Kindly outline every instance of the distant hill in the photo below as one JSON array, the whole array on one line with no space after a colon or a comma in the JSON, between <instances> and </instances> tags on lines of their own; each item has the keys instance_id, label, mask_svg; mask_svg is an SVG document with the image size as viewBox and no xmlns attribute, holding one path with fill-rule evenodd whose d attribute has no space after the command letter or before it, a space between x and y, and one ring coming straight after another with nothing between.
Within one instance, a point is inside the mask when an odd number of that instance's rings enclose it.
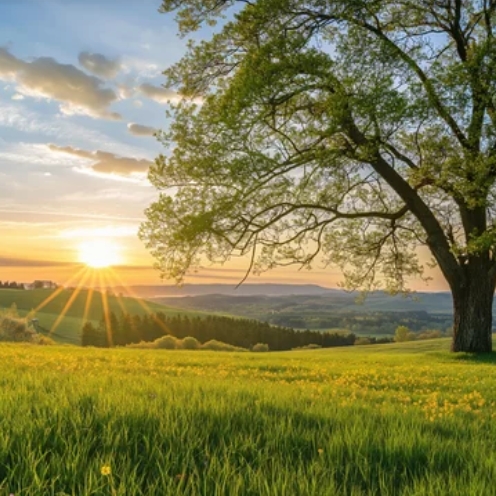
<instances>
[{"instance_id":1,"label":"distant hill","mask_svg":"<svg viewBox=\"0 0 496 496\"><path fill-rule=\"evenodd\" d=\"M418 312L422 311L430 313L447 314L452 314L452 303L451 296L448 292L430 293L419 293L406 297L400 295L392 296L383 292L371 292L362 302L358 298L358 293L352 293L339 290L331 290L320 288L324 293L307 294L303 293L272 296L266 294L248 295L204 294L193 296L186 296L182 298L164 296L152 298L152 301L183 308L234 313L250 313L250 308L270 312L280 312L284 310L290 310L298 312L298 310L319 312L323 311L344 312L369 312L373 311L390 312Z\"/></svg>"},{"instance_id":2,"label":"distant hill","mask_svg":"<svg viewBox=\"0 0 496 496\"><path fill-rule=\"evenodd\" d=\"M189 310L199 310L211 312L222 312L237 316L265 321L272 324L300 329L315 329L337 331L350 331L360 335L391 336L398 325L405 325L416 331L436 329L445 332L452 327L452 302L450 293L419 293L408 297L400 296L392 296L383 292L371 292L364 301L357 300L358 294L337 290L328 290L321 294L296 294L271 296L265 295L241 295L237 296L218 294L177 297L164 297L152 298L154 302Z\"/></svg>"},{"instance_id":3,"label":"distant hill","mask_svg":"<svg viewBox=\"0 0 496 496\"><path fill-rule=\"evenodd\" d=\"M144 298L154 298L172 296L187 296L208 295L215 294L219 295L242 296L261 295L270 296L293 295L326 295L330 294L341 293L342 291L337 289L325 288L318 285L308 284L304 285L290 284L275 284L271 283L263 284L250 284L246 283L237 288L235 284L186 284L182 286L168 285L155 285L151 286L143 285L133 286L129 288L121 287L112 287L111 289L117 293L129 294L131 292Z\"/></svg>"},{"instance_id":4,"label":"distant hill","mask_svg":"<svg viewBox=\"0 0 496 496\"><path fill-rule=\"evenodd\" d=\"M80 291L74 299L54 333L53 338L59 341L75 344L80 344L80 332L83 325L83 319L89 291L85 289ZM177 309L166 306L157 302L150 302L131 297L119 297L108 294L107 298L109 311L117 313L125 311L131 314L142 314L152 312L162 312L168 315L186 314L196 316L204 316L206 312ZM56 290L47 289L25 290L0 289L0 307L8 308L15 302L20 315L24 316L52 297ZM66 305L74 293L74 289L64 289L34 315L44 329L51 330ZM94 290L88 313L87 319L97 324L104 313L102 293Z\"/></svg>"},{"instance_id":5,"label":"distant hill","mask_svg":"<svg viewBox=\"0 0 496 496\"><path fill-rule=\"evenodd\" d=\"M318 308L322 308L347 311L351 310L360 312L379 311L425 311L431 313L452 314L452 308L451 294L447 292L418 292L406 297L399 295L394 296L382 291L371 292L363 302L358 302L360 294L356 292L349 292L339 289L322 287L318 285L278 284L244 284L237 289L235 285L227 284L187 284L179 287L172 285L134 286L128 289L123 287L112 287L113 292L126 294L133 293L139 296L150 300L184 308L192 308L216 311L229 311L233 307L254 304L261 304L273 308L301 303L314 305ZM179 297L192 297L191 301L187 299L175 301Z\"/></svg>"}]
</instances>

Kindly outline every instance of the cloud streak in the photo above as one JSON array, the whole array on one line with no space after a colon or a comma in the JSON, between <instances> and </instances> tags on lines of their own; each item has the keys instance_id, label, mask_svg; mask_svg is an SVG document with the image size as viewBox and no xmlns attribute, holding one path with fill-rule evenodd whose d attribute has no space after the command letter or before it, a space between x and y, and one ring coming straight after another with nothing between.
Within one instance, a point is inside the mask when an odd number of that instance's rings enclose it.
<instances>
[{"instance_id":1,"label":"cloud streak","mask_svg":"<svg viewBox=\"0 0 496 496\"><path fill-rule=\"evenodd\" d=\"M142 125L134 123L129 123L127 127L128 127L129 134L130 133L135 136L146 137L153 136L157 133L157 129L156 129L152 127Z\"/></svg>"},{"instance_id":2,"label":"cloud streak","mask_svg":"<svg viewBox=\"0 0 496 496\"><path fill-rule=\"evenodd\" d=\"M104 82L99 78L88 75L71 64L60 64L55 59L46 57L37 58L31 62L26 62L14 56L6 48L0 48L0 80L16 83L16 90L19 95L59 101L61 113L68 115L85 115L95 118L102 118L112 120L118 120L122 117L109 109L110 105L120 99L112 89L104 87Z\"/></svg>"},{"instance_id":3,"label":"cloud streak","mask_svg":"<svg viewBox=\"0 0 496 496\"><path fill-rule=\"evenodd\" d=\"M0 267L59 267L78 266L73 262L66 262L43 260L37 260L16 258L4 257L0 257Z\"/></svg>"},{"instance_id":4,"label":"cloud streak","mask_svg":"<svg viewBox=\"0 0 496 496\"><path fill-rule=\"evenodd\" d=\"M141 93L145 96L159 103L165 104L174 101L180 100L182 98L175 91L161 87L158 87L148 83L143 83L138 88Z\"/></svg>"},{"instance_id":5,"label":"cloud streak","mask_svg":"<svg viewBox=\"0 0 496 496\"><path fill-rule=\"evenodd\" d=\"M68 154L78 158L86 159L94 163L89 168L94 172L107 175L112 175L124 177L131 177L137 174L145 174L151 165L150 161L143 159L138 159L127 157L121 157L108 152L98 150L94 152L73 148L69 146L65 147L60 147L49 143L48 147L51 151L55 152Z\"/></svg>"}]
</instances>

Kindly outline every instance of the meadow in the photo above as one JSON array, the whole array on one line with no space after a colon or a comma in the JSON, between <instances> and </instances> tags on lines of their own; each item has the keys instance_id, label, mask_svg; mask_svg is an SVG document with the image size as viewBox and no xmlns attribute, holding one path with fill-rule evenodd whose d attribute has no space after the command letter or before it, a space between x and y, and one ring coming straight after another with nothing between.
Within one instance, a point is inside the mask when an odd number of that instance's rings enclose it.
<instances>
[{"instance_id":1,"label":"meadow","mask_svg":"<svg viewBox=\"0 0 496 496\"><path fill-rule=\"evenodd\" d=\"M57 327L52 335L55 340L64 343L79 345L81 341L81 330L86 320L97 325L104 314L104 300L101 292L84 289L79 289L73 298L75 289L64 289L60 291L48 289L24 290L0 289L0 307L9 308L12 304L16 305L20 316L30 315L38 319L41 326L50 331L57 322ZM121 296L108 294L107 301L109 312L121 313L125 311L133 315L140 315L159 312L170 315L206 316L206 312L179 309L129 296ZM33 310L40 306L42 307L33 314ZM91 303L86 310L87 300ZM87 319L83 318L87 312Z\"/></svg>"},{"instance_id":2,"label":"meadow","mask_svg":"<svg viewBox=\"0 0 496 496\"><path fill-rule=\"evenodd\" d=\"M228 353L123 349L107 350L66 346L0 344L0 495L33 495L288 495L494 495L496 476L496 409L496 362L492 356L450 355L448 339L412 343L280 353Z\"/></svg>"}]
</instances>

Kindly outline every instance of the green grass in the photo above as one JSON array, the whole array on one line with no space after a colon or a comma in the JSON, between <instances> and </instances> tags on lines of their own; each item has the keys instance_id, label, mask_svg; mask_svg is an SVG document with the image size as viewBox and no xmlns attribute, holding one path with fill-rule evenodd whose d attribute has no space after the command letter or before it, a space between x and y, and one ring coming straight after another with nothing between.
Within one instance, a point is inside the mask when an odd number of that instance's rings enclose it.
<instances>
[{"instance_id":1,"label":"green grass","mask_svg":"<svg viewBox=\"0 0 496 496\"><path fill-rule=\"evenodd\" d=\"M81 345L81 331L84 324L82 317L72 317L64 316L53 333L50 334L50 337L61 344L66 344ZM39 321L40 325L45 329L50 330L53 328L58 319L59 315L50 313L37 312L35 316ZM17 313L22 317L29 315L29 311L21 310ZM99 321L93 320L91 321L96 325Z\"/></svg>"},{"instance_id":2,"label":"green grass","mask_svg":"<svg viewBox=\"0 0 496 496\"><path fill-rule=\"evenodd\" d=\"M448 339L428 342L281 353L228 353L118 349L104 350L70 347L43 347L1 344L0 349L0 495L203 495L207 496L258 495L493 495L496 479L495 422L496 361L494 355L477 358L468 355L450 356ZM112 476L100 475L102 466L110 465Z\"/></svg>"},{"instance_id":3,"label":"green grass","mask_svg":"<svg viewBox=\"0 0 496 496\"><path fill-rule=\"evenodd\" d=\"M60 343L79 344L81 330L84 324L83 319L89 290L83 289L78 294L60 322L53 337ZM151 312L162 312L168 315L185 314L189 316L206 316L207 312L182 310L130 297L118 297L108 295L108 310L117 313L123 313L123 308L129 313L142 315L149 312L143 305L143 301ZM7 308L16 303L20 316L25 316L52 296L54 290L47 289L29 290L24 291L20 290L0 289L0 308ZM61 292L38 311L35 316L39 321L40 325L46 329L51 330L69 300L75 291L67 289ZM102 317L104 312L101 292L95 291L92 296L87 320L97 323Z\"/></svg>"}]
</instances>

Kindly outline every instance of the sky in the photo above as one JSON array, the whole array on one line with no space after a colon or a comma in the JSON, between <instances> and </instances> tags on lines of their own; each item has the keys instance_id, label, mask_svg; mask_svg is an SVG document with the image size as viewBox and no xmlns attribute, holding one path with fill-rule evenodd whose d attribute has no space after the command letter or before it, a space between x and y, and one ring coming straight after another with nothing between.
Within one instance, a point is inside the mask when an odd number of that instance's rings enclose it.
<instances>
[{"instance_id":1,"label":"sky","mask_svg":"<svg viewBox=\"0 0 496 496\"><path fill-rule=\"evenodd\" d=\"M63 283L73 275L81 261L81 252L88 243L107 243L117 247L119 264L116 269L123 280L130 284L161 284L159 274L153 267L154 262L137 236L139 225L144 219L144 211L157 194L146 178L147 167L164 148L152 134L158 129L167 129L168 123L165 112L174 93L163 86L165 79L161 72L185 54L186 41L179 38L173 16L159 13L160 0L0 0L0 280L31 281L35 279L50 279ZM249 282L314 283L334 288L342 278L338 270L318 267L312 271L298 271L289 267L251 278ZM238 261L224 267L208 267L188 279L192 283L237 283L243 276L247 261ZM415 289L439 290L447 287L438 273L433 272L434 279L427 288L421 281L411 281ZM196 37L208 36L208 32L200 31Z\"/></svg>"}]
</instances>

